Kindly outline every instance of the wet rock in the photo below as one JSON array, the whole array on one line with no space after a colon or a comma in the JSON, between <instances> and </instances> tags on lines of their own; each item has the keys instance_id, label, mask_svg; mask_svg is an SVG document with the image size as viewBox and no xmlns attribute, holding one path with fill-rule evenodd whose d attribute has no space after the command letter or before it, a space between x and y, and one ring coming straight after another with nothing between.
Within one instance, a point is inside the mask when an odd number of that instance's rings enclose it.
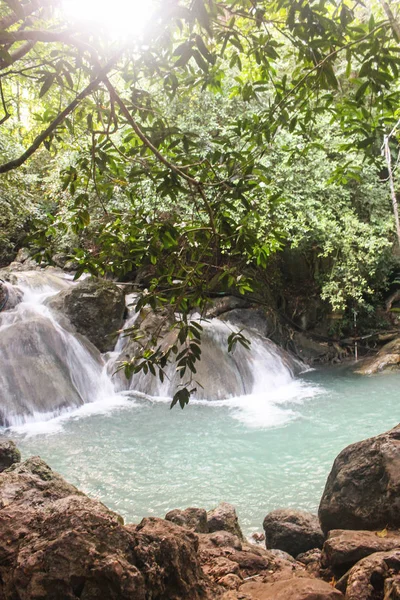
<instances>
[{"instance_id":1,"label":"wet rock","mask_svg":"<svg viewBox=\"0 0 400 600\"><path fill-rule=\"evenodd\" d=\"M266 547L279 549L288 553L292 556L296 556L314 548L322 548L324 537L316 516L306 512L289 509L277 509L268 514L265 518L263 524L266 540Z\"/></svg>"},{"instance_id":2,"label":"wet rock","mask_svg":"<svg viewBox=\"0 0 400 600\"><path fill-rule=\"evenodd\" d=\"M333 529L356 529L379 530L387 526L392 529L400 528L400 425L388 432L366 440L350 445L339 454L334 463L326 484L319 508L319 517L322 529L325 533Z\"/></svg>"},{"instance_id":3,"label":"wet rock","mask_svg":"<svg viewBox=\"0 0 400 600\"><path fill-rule=\"evenodd\" d=\"M252 582L246 583L240 587L240 592L248 595L255 600L345 600L341 592L335 589L327 583L321 580L302 577L300 578L295 577L290 579L270 583Z\"/></svg>"},{"instance_id":4,"label":"wet rock","mask_svg":"<svg viewBox=\"0 0 400 600\"><path fill-rule=\"evenodd\" d=\"M47 300L46 304L52 309L60 312L66 316L79 333L87 337L102 353L113 349L117 338L117 333L122 325L125 308L124 294L116 285L109 281L93 279L87 279Z\"/></svg>"},{"instance_id":5,"label":"wet rock","mask_svg":"<svg viewBox=\"0 0 400 600\"><path fill-rule=\"evenodd\" d=\"M69 350L67 342L45 317L35 316L24 321L16 322L2 331L0 338L0 358L1 362L0 377L0 425L9 425L21 418L39 412L53 412L68 407L81 405L83 401L73 383L72 375L65 362L65 358L68 354Z\"/></svg>"},{"instance_id":6,"label":"wet rock","mask_svg":"<svg viewBox=\"0 0 400 600\"><path fill-rule=\"evenodd\" d=\"M99 502L88 498L50 469L43 461L36 457L12 467L0 476L0 595L3 600L74 600L78 597L84 600L183 600L189 598L195 600L215 599L217 592L202 572L197 551L198 539L194 533L161 519L145 519L137 526L123 526L122 519Z\"/></svg>"},{"instance_id":7,"label":"wet rock","mask_svg":"<svg viewBox=\"0 0 400 600\"><path fill-rule=\"evenodd\" d=\"M365 361L362 365L356 372L362 375L369 375L377 373L384 370L398 369L400 365L400 337L399 337L384 345L374 357Z\"/></svg>"},{"instance_id":8,"label":"wet rock","mask_svg":"<svg viewBox=\"0 0 400 600\"><path fill-rule=\"evenodd\" d=\"M321 559L323 566L329 567L334 569L341 568L348 569L364 557L374 553L388 551L396 548L400 549L400 534L397 532L388 532L384 531L385 537L380 537L377 532L365 531L361 530L357 531L347 530L332 530L324 544Z\"/></svg>"},{"instance_id":9,"label":"wet rock","mask_svg":"<svg viewBox=\"0 0 400 600\"><path fill-rule=\"evenodd\" d=\"M14 308L22 301L23 295L22 291L17 287L10 284L9 282L3 281L0 278L0 315L2 311L11 310Z\"/></svg>"},{"instance_id":10,"label":"wet rock","mask_svg":"<svg viewBox=\"0 0 400 600\"><path fill-rule=\"evenodd\" d=\"M265 535L264 533L254 532L251 536L251 543L259 544L263 544L265 541Z\"/></svg>"},{"instance_id":11,"label":"wet rock","mask_svg":"<svg viewBox=\"0 0 400 600\"><path fill-rule=\"evenodd\" d=\"M299 358L308 364L324 364L334 359L337 355L337 351L332 345L325 342L317 342L304 334L299 332L295 332L292 338L290 348Z\"/></svg>"},{"instance_id":12,"label":"wet rock","mask_svg":"<svg viewBox=\"0 0 400 600\"><path fill-rule=\"evenodd\" d=\"M12 465L21 461L21 455L16 445L13 441L9 440L10 441L0 441L0 472L2 472L12 466Z\"/></svg>"},{"instance_id":13,"label":"wet rock","mask_svg":"<svg viewBox=\"0 0 400 600\"><path fill-rule=\"evenodd\" d=\"M338 581L336 587L344 593L346 600L375 600L379 599L390 600L395 600L397 595L388 595L391 590L395 594L398 587L400 568L400 549L387 552L375 553L361 560Z\"/></svg>"},{"instance_id":14,"label":"wet rock","mask_svg":"<svg viewBox=\"0 0 400 600\"><path fill-rule=\"evenodd\" d=\"M222 296L222 297L214 299L210 301L206 311L206 317L209 318L219 317L221 315L236 309L244 309L249 307L249 302L242 298L234 296Z\"/></svg>"},{"instance_id":15,"label":"wet rock","mask_svg":"<svg viewBox=\"0 0 400 600\"><path fill-rule=\"evenodd\" d=\"M190 507L184 510L175 509L166 513L165 519L170 521L180 526L185 527L199 533L208 533L207 517L207 513L205 509Z\"/></svg>"},{"instance_id":16,"label":"wet rock","mask_svg":"<svg viewBox=\"0 0 400 600\"><path fill-rule=\"evenodd\" d=\"M20 248L15 258L15 262L23 263L30 259L30 253L29 249L25 248Z\"/></svg>"},{"instance_id":17,"label":"wet rock","mask_svg":"<svg viewBox=\"0 0 400 600\"><path fill-rule=\"evenodd\" d=\"M218 531L227 531L238 537L241 541L243 538L235 508L230 504L222 502L214 509L207 513L207 518L208 530L210 533Z\"/></svg>"}]
</instances>

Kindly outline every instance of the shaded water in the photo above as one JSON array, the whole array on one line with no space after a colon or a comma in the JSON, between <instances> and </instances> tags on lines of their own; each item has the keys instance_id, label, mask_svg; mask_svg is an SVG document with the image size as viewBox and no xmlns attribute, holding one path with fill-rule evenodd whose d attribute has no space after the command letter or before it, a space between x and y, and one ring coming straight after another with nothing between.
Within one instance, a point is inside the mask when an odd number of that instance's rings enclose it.
<instances>
[{"instance_id":1,"label":"shaded water","mask_svg":"<svg viewBox=\"0 0 400 600\"><path fill-rule=\"evenodd\" d=\"M337 453L350 443L382 432L400 422L399 391L400 375L393 374L364 378L339 369L306 373L294 383L298 393L283 394L276 404L259 396L254 398L233 399L221 402L195 402L183 411L179 409L169 410L167 403L140 398L126 399L122 406L112 408L107 402L82 407L93 412L89 417L82 414L82 409L67 420L54 420L36 427L31 437L32 427L13 432L24 455L39 454L70 481L122 514L126 520L136 522L146 515L164 516L168 510L179 507L200 506L209 509L222 500L233 503L237 508L242 526L246 534L262 529L262 519L270 509L289 506L316 511L326 478Z\"/></svg>"}]
</instances>

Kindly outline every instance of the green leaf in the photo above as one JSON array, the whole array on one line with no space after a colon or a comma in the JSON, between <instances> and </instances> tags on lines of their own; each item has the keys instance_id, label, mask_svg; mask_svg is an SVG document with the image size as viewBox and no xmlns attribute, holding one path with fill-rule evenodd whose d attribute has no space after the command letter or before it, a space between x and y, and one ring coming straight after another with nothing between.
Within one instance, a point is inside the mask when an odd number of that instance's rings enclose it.
<instances>
[{"instance_id":1,"label":"green leaf","mask_svg":"<svg viewBox=\"0 0 400 600\"><path fill-rule=\"evenodd\" d=\"M55 79L56 74L52 73L45 76L42 86L40 90L39 95L40 99L42 97L48 92L52 85Z\"/></svg>"}]
</instances>

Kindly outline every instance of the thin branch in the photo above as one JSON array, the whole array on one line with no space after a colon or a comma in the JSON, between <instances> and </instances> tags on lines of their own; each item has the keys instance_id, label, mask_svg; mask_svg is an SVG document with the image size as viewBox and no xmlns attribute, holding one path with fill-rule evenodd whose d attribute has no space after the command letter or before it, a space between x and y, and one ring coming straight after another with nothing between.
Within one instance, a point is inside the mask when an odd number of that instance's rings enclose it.
<instances>
[{"instance_id":1,"label":"thin branch","mask_svg":"<svg viewBox=\"0 0 400 600\"><path fill-rule=\"evenodd\" d=\"M0 118L0 125L4 123L10 117L10 113L8 111L4 96L3 88L1 80L0 81L0 96L5 115L1 120Z\"/></svg>"},{"instance_id":2,"label":"thin branch","mask_svg":"<svg viewBox=\"0 0 400 600\"><path fill-rule=\"evenodd\" d=\"M20 7L23 11L26 18L37 10L42 8L46 6L54 4L54 0L32 0L31 2ZM21 16L19 16L14 12L13 12L0 19L0 30L6 29L10 27L16 23L21 20Z\"/></svg>"},{"instance_id":3,"label":"thin branch","mask_svg":"<svg viewBox=\"0 0 400 600\"><path fill-rule=\"evenodd\" d=\"M388 3L384 0L380 0L380 2L387 16L393 30L398 40L399 42L400 40L400 23L395 17Z\"/></svg>"},{"instance_id":4,"label":"thin branch","mask_svg":"<svg viewBox=\"0 0 400 600\"><path fill-rule=\"evenodd\" d=\"M0 61L0 70L9 67L16 62L25 56L33 48L36 43L35 41L31 40L20 46L17 50L10 54L10 59L8 60L4 59Z\"/></svg>"},{"instance_id":5,"label":"thin branch","mask_svg":"<svg viewBox=\"0 0 400 600\"><path fill-rule=\"evenodd\" d=\"M116 91L107 77L105 76L103 80L109 92L110 96L118 106L130 125L144 145L149 148L159 161L176 174L187 182L197 190L201 197L207 210L210 220L210 224L213 230L214 234L216 234L216 229L213 211L204 191L203 184L186 173L179 167L165 158L146 136L134 119L125 104Z\"/></svg>"},{"instance_id":6,"label":"thin branch","mask_svg":"<svg viewBox=\"0 0 400 600\"><path fill-rule=\"evenodd\" d=\"M65 119L68 115L72 113L82 100L94 91L103 80L114 64L120 55L121 51L115 55L99 73L95 79L79 93L76 97L52 122L43 132L38 135L30 147L18 158L0 165L0 174L8 172L24 164L36 151L41 145Z\"/></svg>"},{"instance_id":7,"label":"thin branch","mask_svg":"<svg viewBox=\"0 0 400 600\"><path fill-rule=\"evenodd\" d=\"M377 26L364 36L360 38L342 46L336 49L330 53L321 61L314 67L307 72L298 82L282 99L274 109L274 111L280 108L293 93L308 79L311 74L320 69L327 62L332 58L344 50L345 50L364 41L377 31L389 25L386 21L386 23L382 23Z\"/></svg>"}]
</instances>

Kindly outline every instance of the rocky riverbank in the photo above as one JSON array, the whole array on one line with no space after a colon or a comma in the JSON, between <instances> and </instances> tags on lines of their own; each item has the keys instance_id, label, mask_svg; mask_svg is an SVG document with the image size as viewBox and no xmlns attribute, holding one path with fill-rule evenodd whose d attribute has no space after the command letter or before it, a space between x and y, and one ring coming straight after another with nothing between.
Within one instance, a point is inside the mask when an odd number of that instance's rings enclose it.
<instances>
[{"instance_id":1,"label":"rocky riverbank","mask_svg":"<svg viewBox=\"0 0 400 600\"><path fill-rule=\"evenodd\" d=\"M138 525L124 524L121 517L68 483L37 456L20 463L19 452L9 440L0 445L0 598L6 600L72 600L78 598L85 600L212 600L340 600L399 600L400 594L400 425L385 434L351 445L339 454L329 476L321 502L318 517L299 511L281 509L268 514L264 520L265 548L262 534L256 536L258 544L244 540L233 506L224 503L208 513L199 507L170 511L165 519L145 518Z\"/></svg>"}]
</instances>

